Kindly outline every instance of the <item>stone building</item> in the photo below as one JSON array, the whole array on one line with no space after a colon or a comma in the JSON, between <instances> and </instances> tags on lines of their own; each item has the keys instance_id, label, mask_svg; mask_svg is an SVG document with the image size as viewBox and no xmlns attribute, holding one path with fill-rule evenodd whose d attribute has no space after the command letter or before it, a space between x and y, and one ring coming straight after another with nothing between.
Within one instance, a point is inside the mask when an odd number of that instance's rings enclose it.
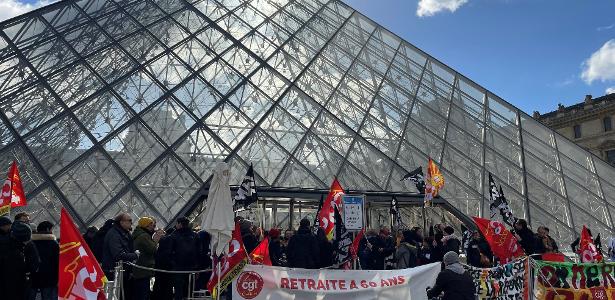
<instances>
[{"instance_id":1,"label":"stone building","mask_svg":"<svg viewBox=\"0 0 615 300\"><path fill-rule=\"evenodd\" d=\"M566 107L560 103L557 110L540 115L536 110L533 114L533 117L554 130L603 159L611 164L615 164L615 131L613 128L613 120L615 116L615 93L592 99L592 95L586 95L585 101Z\"/></svg>"}]
</instances>

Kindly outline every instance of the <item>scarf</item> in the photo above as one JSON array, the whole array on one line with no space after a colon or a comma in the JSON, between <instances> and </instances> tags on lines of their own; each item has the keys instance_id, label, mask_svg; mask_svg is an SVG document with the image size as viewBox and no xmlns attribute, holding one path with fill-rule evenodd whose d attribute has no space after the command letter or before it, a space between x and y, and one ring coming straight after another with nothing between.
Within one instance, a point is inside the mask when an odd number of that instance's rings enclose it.
<instances>
[{"instance_id":1,"label":"scarf","mask_svg":"<svg viewBox=\"0 0 615 300\"><path fill-rule=\"evenodd\" d=\"M453 264L445 266L445 270L446 269L458 274L463 274L465 273L465 269L463 267L460 263L453 263Z\"/></svg>"}]
</instances>

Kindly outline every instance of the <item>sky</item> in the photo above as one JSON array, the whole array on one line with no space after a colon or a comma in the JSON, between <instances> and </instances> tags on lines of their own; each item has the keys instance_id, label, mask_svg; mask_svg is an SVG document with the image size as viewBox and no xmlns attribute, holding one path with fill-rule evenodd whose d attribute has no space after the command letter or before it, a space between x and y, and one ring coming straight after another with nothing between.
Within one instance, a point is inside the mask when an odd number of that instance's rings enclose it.
<instances>
[{"instance_id":1,"label":"sky","mask_svg":"<svg viewBox=\"0 0 615 300\"><path fill-rule=\"evenodd\" d=\"M615 7L615 1L611 0L406 0L343 0L348 4L393 32L490 91L530 114L536 110L543 113L555 110L559 102L567 106L583 101L586 93L598 97L615 91ZM55 0L0 0L0 21L44 5Z\"/></svg>"},{"instance_id":2,"label":"sky","mask_svg":"<svg viewBox=\"0 0 615 300\"><path fill-rule=\"evenodd\" d=\"M615 0L593 0L589 1L571 0L343 0L348 4L388 29L470 79L529 114L536 110L543 113L555 110L559 102L567 106L584 101L585 95L590 94L595 98L615 91Z\"/></svg>"}]
</instances>

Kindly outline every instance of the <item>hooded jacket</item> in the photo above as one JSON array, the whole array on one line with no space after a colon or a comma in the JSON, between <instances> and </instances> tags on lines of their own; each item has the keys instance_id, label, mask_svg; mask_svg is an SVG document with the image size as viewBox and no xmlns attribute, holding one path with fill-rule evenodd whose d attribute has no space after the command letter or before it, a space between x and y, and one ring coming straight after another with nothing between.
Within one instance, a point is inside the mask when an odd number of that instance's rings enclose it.
<instances>
[{"instance_id":1,"label":"hooded jacket","mask_svg":"<svg viewBox=\"0 0 615 300\"><path fill-rule=\"evenodd\" d=\"M155 266L155 257L157 246L157 244L152 238L153 233L149 232L145 229L141 227L138 227L133 231L132 235L135 250L140 250L140 255L136 262L136 265L152 268ZM147 270L138 268L134 268L133 273L133 278L138 279L150 277L154 276L154 272Z\"/></svg>"}]
</instances>

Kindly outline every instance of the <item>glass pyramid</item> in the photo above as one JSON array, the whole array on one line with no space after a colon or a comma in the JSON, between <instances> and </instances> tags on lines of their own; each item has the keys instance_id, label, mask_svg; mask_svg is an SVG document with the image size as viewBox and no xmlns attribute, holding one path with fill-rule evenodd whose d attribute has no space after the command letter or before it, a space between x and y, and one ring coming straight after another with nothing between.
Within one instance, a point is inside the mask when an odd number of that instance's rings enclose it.
<instances>
[{"instance_id":1,"label":"glass pyramid","mask_svg":"<svg viewBox=\"0 0 615 300\"><path fill-rule=\"evenodd\" d=\"M66 0L0 23L0 166L7 167L11 161L18 160L34 220L57 220L59 207L65 205L81 225L100 224L123 209L138 215L154 215L163 225L195 202L216 161L227 161L232 167L232 184L238 184L249 164L253 162L259 186L294 190L326 189L335 175L345 188L362 191L416 192L413 187L400 181L404 174L427 161L429 155L439 164L447 182L441 197L467 215L488 215L488 171L500 182L516 216L527 219L534 228L545 224L560 243L572 240L583 224L604 235L612 234L615 203L614 169L482 87L403 40L338 0Z\"/></svg>"}]
</instances>

